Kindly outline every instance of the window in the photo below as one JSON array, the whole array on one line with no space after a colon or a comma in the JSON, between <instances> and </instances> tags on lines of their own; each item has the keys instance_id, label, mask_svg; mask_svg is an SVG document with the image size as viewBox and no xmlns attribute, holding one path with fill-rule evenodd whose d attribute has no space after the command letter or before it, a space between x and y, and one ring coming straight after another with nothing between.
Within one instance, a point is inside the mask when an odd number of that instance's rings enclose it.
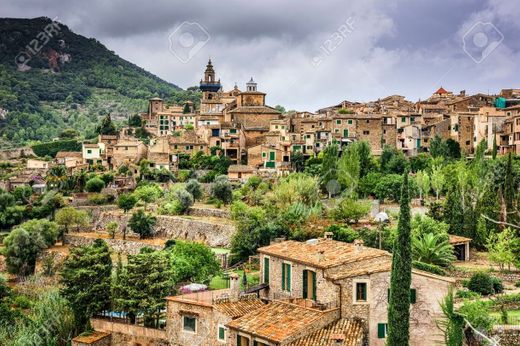
<instances>
[{"instance_id":1,"label":"window","mask_svg":"<svg viewBox=\"0 0 520 346\"><path fill-rule=\"evenodd\" d=\"M358 302L367 302L367 283L365 282L356 282L355 285L355 301Z\"/></svg>"},{"instance_id":2,"label":"window","mask_svg":"<svg viewBox=\"0 0 520 346\"><path fill-rule=\"evenodd\" d=\"M262 152L262 157L265 158L266 156L266 152Z\"/></svg>"},{"instance_id":3,"label":"window","mask_svg":"<svg viewBox=\"0 0 520 346\"><path fill-rule=\"evenodd\" d=\"M363 132L364 135L369 135L370 133L371 132L366 130L364 131Z\"/></svg>"},{"instance_id":4,"label":"window","mask_svg":"<svg viewBox=\"0 0 520 346\"><path fill-rule=\"evenodd\" d=\"M415 117L410 117L410 121L413 122L415 121Z\"/></svg>"},{"instance_id":5,"label":"window","mask_svg":"<svg viewBox=\"0 0 520 346\"><path fill-rule=\"evenodd\" d=\"M275 159L275 155L277 154L273 151L272 150L269 154L269 159L270 161L274 161Z\"/></svg>"},{"instance_id":6,"label":"window","mask_svg":"<svg viewBox=\"0 0 520 346\"><path fill-rule=\"evenodd\" d=\"M87 154L91 154L92 152L92 150L88 149L87 152Z\"/></svg>"},{"instance_id":7,"label":"window","mask_svg":"<svg viewBox=\"0 0 520 346\"><path fill-rule=\"evenodd\" d=\"M183 327L184 331L188 331L191 332L196 333L196 321L197 321L196 317L192 316L183 316Z\"/></svg>"},{"instance_id":8,"label":"window","mask_svg":"<svg viewBox=\"0 0 520 346\"><path fill-rule=\"evenodd\" d=\"M291 264L289 263L282 263L282 290L289 291L291 291Z\"/></svg>"},{"instance_id":9,"label":"window","mask_svg":"<svg viewBox=\"0 0 520 346\"><path fill-rule=\"evenodd\" d=\"M348 122L349 125L353 123L352 119L349 119Z\"/></svg>"},{"instance_id":10,"label":"window","mask_svg":"<svg viewBox=\"0 0 520 346\"><path fill-rule=\"evenodd\" d=\"M263 270L264 278L264 283L269 283L269 263L270 265L269 257L264 257L264 266Z\"/></svg>"},{"instance_id":11,"label":"window","mask_svg":"<svg viewBox=\"0 0 520 346\"><path fill-rule=\"evenodd\" d=\"M378 323L378 338L382 339L387 337L388 329L388 324L386 323Z\"/></svg>"},{"instance_id":12,"label":"window","mask_svg":"<svg viewBox=\"0 0 520 346\"><path fill-rule=\"evenodd\" d=\"M239 336L241 335L237 336L237 346L249 346L250 344L249 338L248 338L244 336Z\"/></svg>"},{"instance_id":13,"label":"window","mask_svg":"<svg viewBox=\"0 0 520 346\"><path fill-rule=\"evenodd\" d=\"M315 300L317 299L316 294L316 272L309 270L303 270L303 281L302 285L303 289L303 298L306 299L310 299Z\"/></svg>"},{"instance_id":14,"label":"window","mask_svg":"<svg viewBox=\"0 0 520 346\"><path fill-rule=\"evenodd\" d=\"M218 340L220 341L224 341L225 343L226 337L226 330L224 326L220 326L219 324L218 331Z\"/></svg>"},{"instance_id":15,"label":"window","mask_svg":"<svg viewBox=\"0 0 520 346\"><path fill-rule=\"evenodd\" d=\"M402 117L401 120L402 123L405 123L406 121L406 117Z\"/></svg>"},{"instance_id":16,"label":"window","mask_svg":"<svg viewBox=\"0 0 520 346\"><path fill-rule=\"evenodd\" d=\"M336 124L339 125L341 124L341 120L339 118L337 121L336 119Z\"/></svg>"}]
</instances>

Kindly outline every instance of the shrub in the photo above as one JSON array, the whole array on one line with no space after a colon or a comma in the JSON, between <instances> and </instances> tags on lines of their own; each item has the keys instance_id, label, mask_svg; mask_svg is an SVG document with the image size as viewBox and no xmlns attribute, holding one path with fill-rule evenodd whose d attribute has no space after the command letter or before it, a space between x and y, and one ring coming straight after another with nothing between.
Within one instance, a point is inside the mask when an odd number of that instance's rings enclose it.
<instances>
[{"instance_id":1,"label":"shrub","mask_svg":"<svg viewBox=\"0 0 520 346\"><path fill-rule=\"evenodd\" d=\"M364 202L356 201L350 198L343 198L337 207L332 210L331 215L336 221L343 221L349 223L357 223L358 220L364 216L366 216L370 210L370 202Z\"/></svg>"},{"instance_id":2,"label":"shrub","mask_svg":"<svg viewBox=\"0 0 520 346\"><path fill-rule=\"evenodd\" d=\"M434 264L431 264L418 261L413 261L412 264L414 268L428 272L439 275L446 275L446 271L442 268Z\"/></svg>"},{"instance_id":3,"label":"shrub","mask_svg":"<svg viewBox=\"0 0 520 346\"><path fill-rule=\"evenodd\" d=\"M502 280L495 276L492 276L491 279L492 279L493 287L494 292L498 294L503 292L504 288L502 281Z\"/></svg>"},{"instance_id":4,"label":"shrub","mask_svg":"<svg viewBox=\"0 0 520 346\"><path fill-rule=\"evenodd\" d=\"M16 296L14 300L14 305L21 309L28 309L31 307L32 303L30 299L27 296L23 295L18 295L20 296Z\"/></svg>"},{"instance_id":5,"label":"shrub","mask_svg":"<svg viewBox=\"0 0 520 346\"><path fill-rule=\"evenodd\" d=\"M519 280L515 282L515 287L520 287L520 280Z\"/></svg>"},{"instance_id":6,"label":"shrub","mask_svg":"<svg viewBox=\"0 0 520 346\"><path fill-rule=\"evenodd\" d=\"M493 277L489 274L484 272L476 272L470 279L468 283L468 289L474 292L479 293L484 296L492 294L495 292L494 287L494 281Z\"/></svg>"},{"instance_id":7,"label":"shrub","mask_svg":"<svg viewBox=\"0 0 520 346\"><path fill-rule=\"evenodd\" d=\"M344 227L337 225L331 225L333 226L329 226L326 230L328 232L332 232L333 234L333 239L336 240L351 243L356 239L359 239L359 233L353 229L349 227Z\"/></svg>"},{"instance_id":8,"label":"shrub","mask_svg":"<svg viewBox=\"0 0 520 346\"><path fill-rule=\"evenodd\" d=\"M456 298L470 299L474 299L482 297L481 296L479 293L467 290L458 290L456 294Z\"/></svg>"},{"instance_id":9,"label":"shrub","mask_svg":"<svg viewBox=\"0 0 520 346\"><path fill-rule=\"evenodd\" d=\"M86 185L86 189L88 192L92 192L97 193L101 192L102 190L105 186L105 182L101 179L97 177L95 177L87 181Z\"/></svg>"},{"instance_id":10,"label":"shrub","mask_svg":"<svg viewBox=\"0 0 520 346\"><path fill-rule=\"evenodd\" d=\"M490 331L494 323L494 318L490 314L490 302L482 301L466 301L459 311L471 324L475 328L486 332Z\"/></svg>"},{"instance_id":11,"label":"shrub","mask_svg":"<svg viewBox=\"0 0 520 346\"><path fill-rule=\"evenodd\" d=\"M192 174L190 170L187 170L179 169L177 173L177 177L179 182L185 182L189 179Z\"/></svg>"},{"instance_id":12,"label":"shrub","mask_svg":"<svg viewBox=\"0 0 520 346\"><path fill-rule=\"evenodd\" d=\"M112 200L114 199L114 197L110 195L107 195L99 193L96 193L88 196L88 201L93 204L98 205L102 205L108 203Z\"/></svg>"}]
</instances>

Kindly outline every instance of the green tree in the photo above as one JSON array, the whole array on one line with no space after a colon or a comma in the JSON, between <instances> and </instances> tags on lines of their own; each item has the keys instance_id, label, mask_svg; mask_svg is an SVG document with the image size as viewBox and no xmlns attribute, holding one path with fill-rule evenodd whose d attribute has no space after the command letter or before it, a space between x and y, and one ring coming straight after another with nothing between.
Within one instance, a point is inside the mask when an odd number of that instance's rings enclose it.
<instances>
[{"instance_id":1,"label":"green tree","mask_svg":"<svg viewBox=\"0 0 520 346\"><path fill-rule=\"evenodd\" d=\"M464 211L461 200L462 200L461 194L456 183L452 182L448 190L444 206L444 218L445 222L449 225L449 233L454 234L460 235L464 235Z\"/></svg>"},{"instance_id":2,"label":"green tree","mask_svg":"<svg viewBox=\"0 0 520 346\"><path fill-rule=\"evenodd\" d=\"M498 264L501 270L504 270L507 265L508 270L510 270L511 265L514 265L516 260L514 252L515 232L510 228L506 228L501 232L497 234L491 234L488 240L487 247L489 254L489 259L490 261Z\"/></svg>"},{"instance_id":3,"label":"green tree","mask_svg":"<svg viewBox=\"0 0 520 346\"><path fill-rule=\"evenodd\" d=\"M512 157L511 153L509 153L507 158L506 171L505 169L504 184L503 195L505 203L506 222L513 224L517 224L517 212L515 206L515 202L517 193L515 187Z\"/></svg>"},{"instance_id":4,"label":"green tree","mask_svg":"<svg viewBox=\"0 0 520 346\"><path fill-rule=\"evenodd\" d=\"M7 269L12 273L25 276L34 273L36 260L43 250L53 245L56 241L58 234L58 226L56 223L43 219L39 220L31 220L24 223L15 228L4 240Z\"/></svg>"},{"instance_id":5,"label":"green tree","mask_svg":"<svg viewBox=\"0 0 520 346\"><path fill-rule=\"evenodd\" d=\"M117 202L119 208L121 209L126 213L134 207L137 202L137 198L132 194L128 193L124 194L121 194L118 199Z\"/></svg>"},{"instance_id":6,"label":"green tree","mask_svg":"<svg viewBox=\"0 0 520 346\"><path fill-rule=\"evenodd\" d=\"M322 165L320 175L320 184L323 191L328 193L329 198L333 195L340 193L340 187L338 181L338 174L337 169L338 155L339 149L337 143L332 143L325 148L322 152Z\"/></svg>"},{"instance_id":7,"label":"green tree","mask_svg":"<svg viewBox=\"0 0 520 346\"><path fill-rule=\"evenodd\" d=\"M78 229L83 226L87 225L88 221L88 216L87 212L82 210L78 210L72 207L67 207L60 209L56 212L54 221L62 227L63 234L67 234L72 226Z\"/></svg>"},{"instance_id":8,"label":"green tree","mask_svg":"<svg viewBox=\"0 0 520 346\"><path fill-rule=\"evenodd\" d=\"M109 234L112 239L114 239L117 231L119 229L119 225L117 221L110 221L106 226L107 233Z\"/></svg>"},{"instance_id":9,"label":"green tree","mask_svg":"<svg viewBox=\"0 0 520 346\"><path fill-rule=\"evenodd\" d=\"M334 220L338 221L342 221L346 223L357 223L360 219L368 214L370 210L371 206L370 202L357 201L347 197L342 199L336 207L331 211L331 215Z\"/></svg>"},{"instance_id":10,"label":"green tree","mask_svg":"<svg viewBox=\"0 0 520 346\"><path fill-rule=\"evenodd\" d=\"M228 204L232 201L232 187L226 175L222 175L217 177L216 177L211 187L211 193L212 197L223 202L223 203Z\"/></svg>"},{"instance_id":11,"label":"green tree","mask_svg":"<svg viewBox=\"0 0 520 346\"><path fill-rule=\"evenodd\" d=\"M115 135L117 134L117 130L111 119L111 118L110 114L107 114L100 124L97 129L97 133L101 135Z\"/></svg>"},{"instance_id":12,"label":"green tree","mask_svg":"<svg viewBox=\"0 0 520 346\"><path fill-rule=\"evenodd\" d=\"M423 197L427 197L429 193L431 188L430 177L426 171L418 171L416 174L416 180L420 193L420 198L422 201Z\"/></svg>"},{"instance_id":13,"label":"green tree","mask_svg":"<svg viewBox=\"0 0 520 346\"><path fill-rule=\"evenodd\" d=\"M144 239L152 236L154 231L154 226L156 222L156 218L150 214L145 213L143 210L139 210L133 214L128 223L128 225L133 232L139 234L140 238Z\"/></svg>"},{"instance_id":14,"label":"green tree","mask_svg":"<svg viewBox=\"0 0 520 346\"><path fill-rule=\"evenodd\" d=\"M412 259L410 216L410 201L409 192L408 171L404 172L400 203L400 211L397 232L397 238L394 244L390 288L389 306L388 311L388 337L387 341L389 346L404 346L409 344L410 292L411 281Z\"/></svg>"},{"instance_id":15,"label":"green tree","mask_svg":"<svg viewBox=\"0 0 520 346\"><path fill-rule=\"evenodd\" d=\"M105 241L97 238L92 245L71 248L70 253L65 260L61 272L61 277L60 281L62 285L61 293L71 304L74 314L76 327L81 331L91 329L89 320L93 315L109 308L110 306L110 282L112 267L112 262L109 249Z\"/></svg>"},{"instance_id":16,"label":"green tree","mask_svg":"<svg viewBox=\"0 0 520 346\"><path fill-rule=\"evenodd\" d=\"M297 172L303 172L303 171L305 167L305 158L303 154L299 149L298 151L292 152L290 159L291 163L292 166L296 173Z\"/></svg>"},{"instance_id":17,"label":"green tree","mask_svg":"<svg viewBox=\"0 0 520 346\"><path fill-rule=\"evenodd\" d=\"M201 199L203 195L203 191L201 186L199 182L195 179L190 179L186 184L186 190L192 195L194 200L199 200Z\"/></svg>"},{"instance_id":18,"label":"green tree","mask_svg":"<svg viewBox=\"0 0 520 346\"><path fill-rule=\"evenodd\" d=\"M86 190L89 192L93 193L97 193L101 192L104 187L105 187L105 183L101 178L97 177L92 177L94 178L89 179L86 184Z\"/></svg>"},{"instance_id":19,"label":"green tree","mask_svg":"<svg viewBox=\"0 0 520 346\"><path fill-rule=\"evenodd\" d=\"M360 176L361 178L367 175L371 171L375 169L372 159L371 148L369 142L362 140L364 141L358 141L352 144L357 149L360 165Z\"/></svg>"},{"instance_id":20,"label":"green tree","mask_svg":"<svg viewBox=\"0 0 520 346\"><path fill-rule=\"evenodd\" d=\"M464 338L464 329L465 325L464 316L457 312L454 302L454 296L451 288L448 293L444 298L440 305L445 318L444 318L436 322L444 334L445 344L448 346L462 346Z\"/></svg>"},{"instance_id":21,"label":"green tree","mask_svg":"<svg viewBox=\"0 0 520 346\"><path fill-rule=\"evenodd\" d=\"M207 246L198 242L184 241L176 241L174 246L170 247L168 250L171 254L170 259L172 264L173 278L176 283L182 283L191 282L209 284L212 278L220 272L220 265L211 249Z\"/></svg>"},{"instance_id":22,"label":"green tree","mask_svg":"<svg viewBox=\"0 0 520 346\"><path fill-rule=\"evenodd\" d=\"M431 180L431 186L435 192L437 201L439 198L439 196L443 189L446 181L444 174L440 166L434 166L432 167Z\"/></svg>"},{"instance_id":23,"label":"green tree","mask_svg":"<svg viewBox=\"0 0 520 346\"><path fill-rule=\"evenodd\" d=\"M130 127L140 127L142 126L142 122L141 118L139 114L135 114L131 116L130 115L128 123Z\"/></svg>"},{"instance_id":24,"label":"green tree","mask_svg":"<svg viewBox=\"0 0 520 346\"><path fill-rule=\"evenodd\" d=\"M114 279L114 307L121 311L127 312L131 322L134 323L138 314L142 313L144 317L144 323L146 327L158 327L161 312L165 307L165 297L173 293L174 285L169 255L166 251L156 251L145 247L138 255L128 255L128 263L124 269L119 268Z\"/></svg>"},{"instance_id":25,"label":"green tree","mask_svg":"<svg viewBox=\"0 0 520 346\"><path fill-rule=\"evenodd\" d=\"M163 195L163 190L159 185L155 183L150 184L142 185L136 188L133 194L137 199L143 201L145 204L145 210L148 203L153 203Z\"/></svg>"},{"instance_id":26,"label":"green tree","mask_svg":"<svg viewBox=\"0 0 520 346\"><path fill-rule=\"evenodd\" d=\"M337 179L342 189L346 189L346 194L351 197L354 195L357 188L360 176L360 159L358 151L354 145L347 146L338 162L338 175Z\"/></svg>"}]
</instances>

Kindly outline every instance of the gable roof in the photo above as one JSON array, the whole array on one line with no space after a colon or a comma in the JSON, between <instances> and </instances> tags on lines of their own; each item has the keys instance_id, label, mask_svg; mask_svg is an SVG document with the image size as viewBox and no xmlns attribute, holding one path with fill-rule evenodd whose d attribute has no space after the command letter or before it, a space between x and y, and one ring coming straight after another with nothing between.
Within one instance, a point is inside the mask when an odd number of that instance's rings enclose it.
<instances>
[{"instance_id":1,"label":"gable roof","mask_svg":"<svg viewBox=\"0 0 520 346\"><path fill-rule=\"evenodd\" d=\"M332 312L322 312L318 310L303 307L293 304L280 301L275 301L249 314L245 315L228 323L228 327L234 329L263 338L276 343L282 342L309 328L312 324L319 321Z\"/></svg>"},{"instance_id":2,"label":"gable roof","mask_svg":"<svg viewBox=\"0 0 520 346\"><path fill-rule=\"evenodd\" d=\"M359 346L363 345L364 339L364 331L362 323L360 321L353 319L340 319L310 334L288 344L288 346L335 346L339 344L343 346Z\"/></svg>"},{"instance_id":3,"label":"gable roof","mask_svg":"<svg viewBox=\"0 0 520 346\"><path fill-rule=\"evenodd\" d=\"M288 240L257 249L259 253L270 255L288 260L310 265L317 268L327 268L363 260L381 257L388 257L391 255L386 251L368 247L363 247L357 250L354 244L337 241L329 239L320 239L312 241L302 242Z\"/></svg>"},{"instance_id":4,"label":"gable roof","mask_svg":"<svg viewBox=\"0 0 520 346\"><path fill-rule=\"evenodd\" d=\"M241 299L237 301L233 302L229 301L215 304L214 309L234 319L241 317L258 309L266 306L260 299L256 298L254 299Z\"/></svg>"}]
</instances>

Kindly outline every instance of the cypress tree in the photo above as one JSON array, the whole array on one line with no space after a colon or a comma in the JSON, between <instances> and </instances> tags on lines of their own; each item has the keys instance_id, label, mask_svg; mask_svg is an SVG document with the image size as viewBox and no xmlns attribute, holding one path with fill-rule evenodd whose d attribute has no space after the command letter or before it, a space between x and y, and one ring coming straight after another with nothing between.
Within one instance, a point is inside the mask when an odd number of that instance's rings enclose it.
<instances>
[{"instance_id":1,"label":"cypress tree","mask_svg":"<svg viewBox=\"0 0 520 346\"><path fill-rule=\"evenodd\" d=\"M494 128L493 133L493 139L492 156L493 160L495 160L497 156L498 148L496 138L496 128Z\"/></svg>"},{"instance_id":2,"label":"cypress tree","mask_svg":"<svg viewBox=\"0 0 520 346\"><path fill-rule=\"evenodd\" d=\"M464 235L464 210L461 201L462 197L457 184L454 180L450 184L446 197L444 208L444 217L445 221L449 226L449 234Z\"/></svg>"},{"instance_id":3,"label":"cypress tree","mask_svg":"<svg viewBox=\"0 0 520 346\"><path fill-rule=\"evenodd\" d=\"M516 224L516 213L515 209L514 202L516 196L514 182L512 160L512 156L509 152L506 168L504 180L504 194L503 192L505 202L506 212L506 222Z\"/></svg>"},{"instance_id":4,"label":"cypress tree","mask_svg":"<svg viewBox=\"0 0 520 346\"><path fill-rule=\"evenodd\" d=\"M408 170L405 170L401 192L399 222L398 220L397 238L394 244L393 252L389 302L388 315L388 346L405 346L409 344L410 293L412 262L411 246L410 204Z\"/></svg>"}]
</instances>

